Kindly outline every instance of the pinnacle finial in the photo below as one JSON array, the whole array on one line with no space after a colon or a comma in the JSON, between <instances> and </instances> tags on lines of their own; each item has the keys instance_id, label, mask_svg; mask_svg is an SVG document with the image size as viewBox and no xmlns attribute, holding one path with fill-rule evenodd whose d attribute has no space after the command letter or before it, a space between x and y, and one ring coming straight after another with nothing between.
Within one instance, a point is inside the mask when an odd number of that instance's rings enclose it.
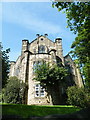
<instances>
[{"instance_id":1,"label":"pinnacle finial","mask_svg":"<svg viewBox=\"0 0 90 120\"><path fill-rule=\"evenodd\" d=\"M43 34L46 36L48 36L48 34Z\"/></svg>"},{"instance_id":2,"label":"pinnacle finial","mask_svg":"<svg viewBox=\"0 0 90 120\"><path fill-rule=\"evenodd\" d=\"M41 35L37 34L35 35L39 37Z\"/></svg>"}]
</instances>

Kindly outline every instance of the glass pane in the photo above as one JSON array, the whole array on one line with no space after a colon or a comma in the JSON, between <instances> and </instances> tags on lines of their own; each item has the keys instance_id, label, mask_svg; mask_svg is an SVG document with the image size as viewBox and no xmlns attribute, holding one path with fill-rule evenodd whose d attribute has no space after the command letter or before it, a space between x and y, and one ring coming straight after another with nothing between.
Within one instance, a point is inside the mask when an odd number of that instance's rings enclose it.
<instances>
[{"instance_id":1,"label":"glass pane","mask_svg":"<svg viewBox=\"0 0 90 120\"><path fill-rule=\"evenodd\" d=\"M39 84L36 84L36 87L39 87Z\"/></svg>"},{"instance_id":2,"label":"glass pane","mask_svg":"<svg viewBox=\"0 0 90 120\"><path fill-rule=\"evenodd\" d=\"M38 53L45 53L45 46L41 45L40 47L39 45Z\"/></svg>"},{"instance_id":3,"label":"glass pane","mask_svg":"<svg viewBox=\"0 0 90 120\"><path fill-rule=\"evenodd\" d=\"M39 94L36 94L36 96L39 96Z\"/></svg>"},{"instance_id":4,"label":"glass pane","mask_svg":"<svg viewBox=\"0 0 90 120\"><path fill-rule=\"evenodd\" d=\"M40 95L41 97L44 96L44 93L41 93Z\"/></svg>"},{"instance_id":5,"label":"glass pane","mask_svg":"<svg viewBox=\"0 0 90 120\"><path fill-rule=\"evenodd\" d=\"M39 88L36 88L36 91L39 91Z\"/></svg>"},{"instance_id":6,"label":"glass pane","mask_svg":"<svg viewBox=\"0 0 90 120\"><path fill-rule=\"evenodd\" d=\"M44 93L45 89L41 86L39 85L41 84L36 84L35 89L35 96L38 97L44 97Z\"/></svg>"}]
</instances>

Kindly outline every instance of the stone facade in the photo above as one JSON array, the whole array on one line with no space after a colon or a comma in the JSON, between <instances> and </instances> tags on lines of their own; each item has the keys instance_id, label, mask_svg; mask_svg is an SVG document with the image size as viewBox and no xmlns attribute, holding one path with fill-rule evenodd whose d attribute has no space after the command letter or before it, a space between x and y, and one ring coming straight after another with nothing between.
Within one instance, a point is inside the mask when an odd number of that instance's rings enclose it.
<instances>
[{"instance_id":1,"label":"stone facade","mask_svg":"<svg viewBox=\"0 0 90 120\"><path fill-rule=\"evenodd\" d=\"M67 78L70 83L68 85L76 84L77 85L80 87L83 86L81 77L78 69L74 63L69 55L68 55L64 57L63 54L62 43L62 39L60 38L56 38L54 42L47 38L47 34L43 35L40 35L38 34L36 39L31 42L30 44L28 40L25 40L27 39L22 40L22 47L21 54L18 58L16 62L12 61L11 64L10 72L10 76L16 76L20 79L27 84L28 87L26 95L27 96L26 103L27 104L39 104L48 105L53 104L52 99L53 98L49 95L47 93L40 85L39 82L37 82L33 80L34 76L34 70L33 70L35 63L40 63L43 59L45 62L49 62L53 64L56 63L62 63L62 65L66 66L70 72L71 76L68 76ZM68 62L69 60L69 64ZM75 82L72 82L73 81Z\"/></svg>"}]
</instances>

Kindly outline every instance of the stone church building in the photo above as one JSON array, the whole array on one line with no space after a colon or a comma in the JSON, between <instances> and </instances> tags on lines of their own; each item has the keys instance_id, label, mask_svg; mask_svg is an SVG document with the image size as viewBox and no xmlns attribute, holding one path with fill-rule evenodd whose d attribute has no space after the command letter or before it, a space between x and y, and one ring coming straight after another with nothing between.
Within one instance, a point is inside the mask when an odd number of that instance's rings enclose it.
<instances>
[{"instance_id":1,"label":"stone church building","mask_svg":"<svg viewBox=\"0 0 90 120\"><path fill-rule=\"evenodd\" d=\"M20 79L27 84L28 88L27 87L26 100L25 104L40 105L52 105L53 103L52 97L49 95L48 94L42 86L40 86L40 83L33 80L35 74L34 73L34 69L33 69L38 62L39 65L42 60L46 61L44 62L49 62L53 64L55 63L57 64L62 63L62 65L66 67L68 70L70 74L70 75L67 76L67 80L68 86L76 85L80 87L83 86L82 79L79 71L77 67L71 58L70 55L66 55L64 58L63 54L62 43L62 39L60 38L56 38L54 42L46 37L48 36L47 34L43 35L41 35L37 34L37 38L31 42L29 43L28 39L27 41L26 39L22 40L22 45L21 54L16 61L17 62L12 61L11 63L10 70L10 77L12 76L16 76ZM64 93L64 87L62 86L60 86L60 95L62 98L63 100L63 97L62 97ZM54 89L53 90L54 92ZM60 103L61 105L61 102Z\"/></svg>"}]
</instances>

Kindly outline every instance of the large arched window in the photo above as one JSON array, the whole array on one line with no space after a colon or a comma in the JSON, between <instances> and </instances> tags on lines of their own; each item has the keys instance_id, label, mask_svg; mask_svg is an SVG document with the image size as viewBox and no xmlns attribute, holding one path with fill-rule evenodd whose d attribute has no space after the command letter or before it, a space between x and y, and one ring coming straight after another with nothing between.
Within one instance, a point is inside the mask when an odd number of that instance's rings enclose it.
<instances>
[{"instance_id":1,"label":"large arched window","mask_svg":"<svg viewBox=\"0 0 90 120\"><path fill-rule=\"evenodd\" d=\"M45 47L46 46L40 45L38 49L38 53L45 53Z\"/></svg>"}]
</instances>

